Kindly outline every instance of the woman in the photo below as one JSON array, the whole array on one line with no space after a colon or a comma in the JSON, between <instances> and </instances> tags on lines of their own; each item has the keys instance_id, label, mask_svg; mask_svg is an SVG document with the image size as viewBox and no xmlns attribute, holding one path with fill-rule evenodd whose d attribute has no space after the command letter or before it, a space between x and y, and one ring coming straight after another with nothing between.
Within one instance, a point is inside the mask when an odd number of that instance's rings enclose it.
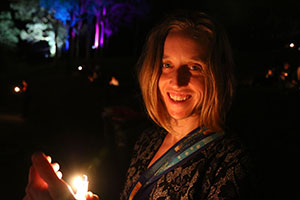
<instances>
[{"instance_id":1,"label":"woman","mask_svg":"<svg viewBox=\"0 0 300 200\"><path fill-rule=\"evenodd\" d=\"M250 198L246 192L249 188L248 181L248 159L241 145L238 140L224 133L225 115L231 104L233 89L232 61L230 47L225 35L207 14L196 12L181 12L169 17L153 29L147 40L144 50L139 62L141 69L139 73L139 81L148 114L162 129L150 129L145 132L135 146L135 152L128 171L127 180L121 199L169 199L237 199ZM208 143L204 144L196 151L190 151L190 149L197 147L204 137L207 141L211 137ZM178 150L182 145L187 147Z\"/></svg>"},{"instance_id":2,"label":"woman","mask_svg":"<svg viewBox=\"0 0 300 200\"><path fill-rule=\"evenodd\" d=\"M226 113L230 106L233 93L232 61L229 44L225 35L219 27L206 14L199 12L180 12L167 18L159 25L154 28L149 36L139 62L140 69L139 74L139 81L144 101L148 114L158 126L146 130L135 145L133 158L131 161L124 190L121 195L121 199L243 199L250 196L246 192L248 188L248 157L238 140L224 132L225 120ZM41 177L42 182L49 179L49 173L52 177L47 189L51 200L59 197L73 198L67 190L67 186L61 179L55 178L55 172L50 166L43 155L36 153L33 157L33 170L36 175ZM32 176L29 180L27 196L37 193L38 189L31 186ZM98 198L90 194L88 198Z\"/></svg>"}]
</instances>

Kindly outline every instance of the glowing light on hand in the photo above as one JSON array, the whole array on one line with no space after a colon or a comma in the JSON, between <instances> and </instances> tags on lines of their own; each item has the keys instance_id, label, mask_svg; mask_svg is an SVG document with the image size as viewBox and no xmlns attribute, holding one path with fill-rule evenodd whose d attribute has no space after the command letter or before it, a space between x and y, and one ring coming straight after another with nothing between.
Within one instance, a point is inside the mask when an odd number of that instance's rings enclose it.
<instances>
[{"instance_id":1,"label":"glowing light on hand","mask_svg":"<svg viewBox=\"0 0 300 200\"><path fill-rule=\"evenodd\" d=\"M78 176L74 179L73 184L74 187L76 191L75 196L76 199L79 200L86 200L86 196L88 191L88 180L86 175L81 175L83 176Z\"/></svg>"}]
</instances>

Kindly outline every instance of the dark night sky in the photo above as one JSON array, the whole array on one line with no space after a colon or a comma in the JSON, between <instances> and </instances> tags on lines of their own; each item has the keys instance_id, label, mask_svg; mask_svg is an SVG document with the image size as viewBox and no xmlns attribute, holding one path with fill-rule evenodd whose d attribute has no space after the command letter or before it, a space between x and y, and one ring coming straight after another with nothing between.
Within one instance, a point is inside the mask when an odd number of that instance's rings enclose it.
<instances>
[{"instance_id":1,"label":"dark night sky","mask_svg":"<svg viewBox=\"0 0 300 200\"><path fill-rule=\"evenodd\" d=\"M169 0L165 1L156 0L152 1L149 1L151 6L150 12L146 18L137 22L139 27L138 39L135 37L131 40L139 40L137 49L139 49L135 52L138 56L140 47L144 41L146 34L150 29L156 23L167 13L175 9L188 9L204 11L215 18L224 27L227 32L233 48L237 54L251 52L266 52L279 51L283 50L285 45L291 42L296 42L300 41L300 1L293 0L281 1L280 2L269 0L260 1L244 0L229 0L225 1L219 0L207 0L203 1L199 0ZM127 40L122 38L120 41L125 41L124 48L127 48L131 43ZM123 33L120 33L121 37L127 34L125 30ZM119 52L124 52L121 48Z\"/></svg>"},{"instance_id":2,"label":"dark night sky","mask_svg":"<svg viewBox=\"0 0 300 200\"><path fill-rule=\"evenodd\" d=\"M264 1L236 0L231 0L223 1L219 0L199 1L190 1L192 0L181 1L177 0L173 1L160 1L156 0L154 4L154 9L158 15L172 9L182 8L202 10L216 18L219 22L223 24L230 36L234 42L241 41L249 41L250 45L255 40L266 40L291 37L294 28L300 30L299 23L296 26L295 24L300 21L300 2L295 0L282 1L262 0Z\"/></svg>"}]
</instances>

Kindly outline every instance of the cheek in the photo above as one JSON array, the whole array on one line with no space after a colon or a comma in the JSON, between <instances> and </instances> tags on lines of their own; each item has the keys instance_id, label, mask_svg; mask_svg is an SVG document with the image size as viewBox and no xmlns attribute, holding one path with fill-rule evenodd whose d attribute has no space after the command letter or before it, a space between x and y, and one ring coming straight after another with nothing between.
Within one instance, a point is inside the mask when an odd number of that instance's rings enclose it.
<instances>
[{"instance_id":1,"label":"cheek","mask_svg":"<svg viewBox=\"0 0 300 200\"><path fill-rule=\"evenodd\" d=\"M162 93L163 95L163 79L162 81L161 76L158 81L158 97L161 101L162 100L164 99Z\"/></svg>"},{"instance_id":2,"label":"cheek","mask_svg":"<svg viewBox=\"0 0 300 200\"><path fill-rule=\"evenodd\" d=\"M204 90L205 83L203 78L199 79L199 78L195 79L192 79L191 82L191 86L192 84L196 92L199 93L203 94Z\"/></svg>"},{"instance_id":3,"label":"cheek","mask_svg":"<svg viewBox=\"0 0 300 200\"><path fill-rule=\"evenodd\" d=\"M162 94L163 93L163 89L165 84L163 83L165 83L165 79L163 75L160 75L158 82L158 88L160 93Z\"/></svg>"},{"instance_id":4,"label":"cheek","mask_svg":"<svg viewBox=\"0 0 300 200\"><path fill-rule=\"evenodd\" d=\"M195 103L194 106L195 112L199 113L202 107L203 102L204 98L204 93L205 87L204 87L205 85L204 80L199 80L198 78L198 80L194 82L194 89L197 94L197 100L193 103Z\"/></svg>"}]
</instances>

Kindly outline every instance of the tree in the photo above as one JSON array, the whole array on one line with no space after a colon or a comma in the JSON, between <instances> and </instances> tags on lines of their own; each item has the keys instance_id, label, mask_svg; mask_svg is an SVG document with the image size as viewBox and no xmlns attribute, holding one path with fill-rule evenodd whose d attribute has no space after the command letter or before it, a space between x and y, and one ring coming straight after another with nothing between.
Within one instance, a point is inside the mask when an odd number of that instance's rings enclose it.
<instances>
[{"instance_id":1,"label":"tree","mask_svg":"<svg viewBox=\"0 0 300 200\"><path fill-rule=\"evenodd\" d=\"M64 44L64 42L67 37L67 32L63 22L57 19L53 18L51 14L46 10L41 8L39 4L39 0L22 0L9 4L14 12L15 19L20 21L24 23L25 27L20 31L20 38L30 43L35 43L41 41L46 41L50 48L50 56L53 57L57 54L59 49L61 49Z\"/></svg>"},{"instance_id":2,"label":"tree","mask_svg":"<svg viewBox=\"0 0 300 200\"><path fill-rule=\"evenodd\" d=\"M46 10L47 10L50 15L55 19L56 19L61 22L65 27L67 34L66 32L67 37L65 41L67 51L70 47L71 55L74 55L75 43L75 38L77 34L76 26L78 22L82 19L81 18L79 11L79 0L54 0L50 1L46 0L40 0L40 6Z\"/></svg>"},{"instance_id":3,"label":"tree","mask_svg":"<svg viewBox=\"0 0 300 200\"><path fill-rule=\"evenodd\" d=\"M91 15L96 17L95 30L94 48L103 47L105 38L109 38L112 34L118 32L120 27L125 26L131 24L134 20L136 18L146 14L147 12L147 5L141 3L146 1L120 1L114 0L116 1L102 0L89 0L89 4L88 10Z\"/></svg>"},{"instance_id":4,"label":"tree","mask_svg":"<svg viewBox=\"0 0 300 200\"><path fill-rule=\"evenodd\" d=\"M15 48L19 41L19 38L18 38L20 31L15 25L10 12L6 11L0 13L0 43L12 49Z\"/></svg>"},{"instance_id":5,"label":"tree","mask_svg":"<svg viewBox=\"0 0 300 200\"><path fill-rule=\"evenodd\" d=\"M0 13L0 26L1 28L0 37L9 39L0 39L12 47L17 44L19 39L26 41L29 43L35 43L41 41L46 41L50 48L50 56L58 55L62 47L70 48L70 52L71 56L79 56L79 41L85 44L85 55L88 59L92 46L94 49L103 48L111 35L118 32L120 27L129 25L137 17L145 14L146 7L141 0L132 1L126 0L39 0L19 0L10 4L11 12ZM18 26L15 26L15 21L17 21Z\"/></svg>"},{"instance_id":6,"label":"tree","mask_svg":"<svg viewBox=\"0 0 300 200\"><path fill-rule=\"evenodd\" d=\"M42 7L48 10L49 13L55 18L60 20L69 26L69 34L70 54L78 56L79 52L79 44L80 34L85 36L80 38L85 40L85 56L89 58L89 54L91 47L95 49L103 48L106 40L114 33L118 32L120 26L124 26L133 22L134 18L146 14L147 8L144 1L138 0L134 1L118 0L53 0L50 2L46 0L40 0ZM93 46L91 41L92 33L94 33L93 40Z\"/></svg>"}]
</instances>

